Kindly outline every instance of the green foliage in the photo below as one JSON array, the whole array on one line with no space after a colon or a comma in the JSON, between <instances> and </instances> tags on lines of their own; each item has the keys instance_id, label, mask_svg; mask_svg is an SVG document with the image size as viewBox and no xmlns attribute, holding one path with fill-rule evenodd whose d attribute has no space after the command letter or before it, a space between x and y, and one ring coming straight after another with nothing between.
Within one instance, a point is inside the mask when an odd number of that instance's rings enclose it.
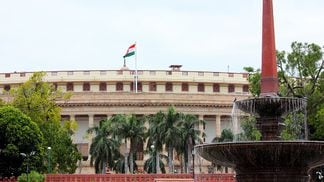
<instances>
[{"instance_id":1,"label":"green foliage","mask_svg":"<svg viewBox=\"0 0 324 182\"><path fill-rule=\"evenodd\" d=\"M29 161L29 168L42 170L42 164L43 150L42 146L43 142L43 136L39 128L36 123L32 122L30 118L17 109L10 106L4 106L0 108L0 150L1 148L0 157L0 176L6 176L19 175L25 168ZM29 157L23 158L19 153L24 153ZM35 155L30 156L28 155L34 150Z\"/></svg>"},{"instance_id":2,"label":"green foliage","mask_svg":"<svg viewBox=\"0 0 324 182\"><path fill-rule=\"evenodd\" d=\"M27 174L25 173L21 174L18 178L18 182L40 182L44 182L45 178L44 175L41 174L35 171L31 171L28 175L28 181L27 180Z\"/></svg>"},{"instance_id":3,"label":"green foliage","mask_svg":"<svg viewBox=\"0 0 324 182\"><path fill-rule=\"evenodd\" d=\"M308 99L307 108L307 119L309 126L311 139L320 140L324 140L324 128L322 125L321 111L324 106L324 74L323 70L324 68L323 51L321 47L313 43L307 43L293 42L291 45L291 52L281 51L277 51L277 60L279 84L279 94L282 96L305 97ZM260 88L260 77L258 76L249 75L250 91L253 96L258 96L260 91L253 88ZM287 138L294 138L286 130L282 137ZM243 68L250 73L255 72L252 67Z\"/></svg>"},{"instance_id":4,"label":"green foliage","mask_svg":"<svg viewBox=\"0 0 324 182\"><path fill-rule=\"evenodd\" d=\"M180 144L175 147L176 150L178 155L181 154L185 155L184 156L184 160L185 172L189 172L190 168L189 164L192 160L192 153L193 147L197 144L202 143L202 137L206 136L204 132L202 133L196 126L203 124L204 124L204 120L199 120L197 116L196 115L186 114L181 114L181 120L178 124L178 125L180 129L181 136L180 141L181 139Z\"/></svg>"},{"instance_id":5,"label":"green foliage","mask_svg":"<svg viewBox=\"0 0 324 182\"><path fill-rule=\"evenodd\" d=\"M249 89L250 93L255 97L256 97L260 95L261 85L260 83L261 77L260 69L255 69L251 67L244 67L243 69L249 73L248 80L250 84Z\"/></svg>"},{"instance_id":6,"label":"green foliage","mask_svg":"<svg viewBox=\"0 0 324 182\"><path fill-rule=\"evenodd\" d=\"M114 160L120 156L122 155L119 152L120 142L114 137L112 137L112 121L110 120L104 120L100 121L99 125L89 129L88 133L92 134L92 133L96 134L92 141L92 143L90 147L90 156L91 154L90 164L95 166L95 172L98 173L106 173L105 169L108 163L108 167L113 168L114 164Z\"/></svg>"},{"instance_id":7,"label":"green foliage","mask_svg":"<svg viewBox=\"0 0 324 182\"><path fill-rule=\"evenodd\" d=\"M304 136L302 132L303 132L305 118L303 113L291 113L286 116L285 119L284 124L285 122L285 127L281 134L281 138L284 140L291 140L302 139Z\"/></svg>"},{"instance_id":8,"label":"green foliage","mask_svg":"<svg viewBox=\"0 0 324 182\"><path fill-rule=\"evenodd\" d=\"M129 158L125 164L125 160L124 158L125 168L129 168L127 167L130 166L130 173L134 173L134 154L136 153L137 147L137 146L142 144L143 142L144 144L146 127L144 126L145 120L141 117L137 117L135 114L127 116L125 115L117 115L112 118L112 130L113 136L124 140L125 142L125 146L128 147L127 143L129 142L130 147L125 150L125 156L127 156L128 154L126 154L129 150ZM127 164L129 160L130 164Z\"/></svg>"},{"instance_id":9,"label":"green foliage","mask_svg":"<svg viewBox=\"0 0 324 182\"><path fill-rule=\"evenodd\" d=\"M148 173L157 173L156 170L156 165L159 165L160 170L162 173L166 173L165 166L163 160L167 160L167 156L159 153L155 150L151 150L150 147L148 151L149 157L144 163L144 171L146 171ZM159 155L158 160L159 158L159 162L157 164L156 159L157 159L156 155Z\"/></svg>"},{"instance_id":10,"label":"green foliage","mask_svg":"<svg viewBox=\"0 0 324 182\"><path fill-rule=\"evenodd\" d=\"M257 141L261 139L261 135L260 131L256 128L256 121L255 117L249 116L251 117L246 117L241 120L241 127L243 131L243 132L240 136L240 140Z\"/></svg>"},{"instance_id":11,"label":"green foliage","mask_svg":"<svg viewBox=\"0 0 324 182\"><path fill-rule=\"evenodd\" d=\"M20 109L24 113L37 123L44 137L43 149L47 149L50 145L52 149L51 154L51 164L53 169L52 172L67 173L74 173L77 166L77 161L82 158L80 154L77 150L76 145L72 143L71 135L71 131L60 125L60 112L61 108L56 104L56 100L64 98L64 94L59 91L57 91L53 85L43 81L43 77L45 76L45 72L35 72L28 81L21 85L15 90L11 90L11 94L14 98L12 105ZM47 157L43 167L45 168L48 162Z\"/></svg>"},{"instance_id":12,"label":"green foliage","mask_svg":"<svg viewBox=\"0 0 324 182\"><path fill-rule=\"evenodd\" d=\"M215 137L212 141L213 143L222 142L230 142L234 140L234 135L232 131L230 130L232 129L223 129L221 133L221 136L218 138L219 137Z\"/></svg>"}]
</instances>

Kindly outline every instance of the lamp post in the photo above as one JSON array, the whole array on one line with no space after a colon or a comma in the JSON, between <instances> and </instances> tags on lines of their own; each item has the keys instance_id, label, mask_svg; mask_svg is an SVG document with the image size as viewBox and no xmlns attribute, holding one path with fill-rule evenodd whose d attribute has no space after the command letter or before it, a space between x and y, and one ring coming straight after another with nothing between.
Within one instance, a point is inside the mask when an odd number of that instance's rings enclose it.
<instances>
[{"instance_id":1,"label":"lamp post","mask_svg":"<svg viewBox=\"0 0 324 182\"><path fill-rule=\"evenodd\" d=\"M35 153L35 151L31 151L33 152L30 152L30 154L22 153L19 154L24 157L25 159L26 157L27 164L26 171L27 175L26 173L27 177L27 182L29 182L29 164L30 156L34 155Z\"/></svg>"},{"instance_id":2,"label":"lamp post","mask_svg":"<svg viewBox=\"0 0 324 182\"><path fill-rule=\"evenodd\" d=\"M48 151L48 174L52 173L51 172L51 147L47 147Z\"/></svg>"}]
</instances>

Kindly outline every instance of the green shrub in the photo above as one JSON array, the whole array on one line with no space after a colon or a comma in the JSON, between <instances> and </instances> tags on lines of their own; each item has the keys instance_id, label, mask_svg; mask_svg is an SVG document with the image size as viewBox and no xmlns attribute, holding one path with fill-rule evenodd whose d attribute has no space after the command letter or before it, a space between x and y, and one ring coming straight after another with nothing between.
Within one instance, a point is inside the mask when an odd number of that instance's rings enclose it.
<instances>
[{"instance_id":1,"label":"green shrub","mask_svg":"<svg viewBox=\"0 0 324 182\"><path fill-rule=\"evenodd\" d=\"M31 171L28 176L28 182L44 182L44 175L41 174L35 171ZM18 178L18 182L27 182L27 177L26 173L22 173Z\"/></svg>"}]
</instances>

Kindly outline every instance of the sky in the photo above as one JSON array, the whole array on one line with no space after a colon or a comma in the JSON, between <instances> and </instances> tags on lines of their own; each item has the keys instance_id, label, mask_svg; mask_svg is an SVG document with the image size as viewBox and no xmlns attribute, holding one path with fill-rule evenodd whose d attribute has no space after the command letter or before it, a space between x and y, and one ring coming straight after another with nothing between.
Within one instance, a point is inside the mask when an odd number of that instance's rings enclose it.
<instances>
[{"instance_id":1,"label":"sky","mask_svg":"<svg viewBox=\"0 0 324 182\"><path fill-rule=\"evenodd\" d=\"M137 46L137 66L139 70L168 70L170 65L174 64L183 65L182 70L203 71L220 71L243 72L243 67L248 66L260 68L261 59L262 1L258 0L0 0L0 72L15 72L69 70L113 70L120 69L123 64L123 56L130 45L136 42ZM276 46L277 50L285 50L289 52L291 43L295 41L313 43L324 46L324 0L274 0ZM135 56L127 59L127 66L131 69L135 69Z\"/></svg>"}]
</instances>

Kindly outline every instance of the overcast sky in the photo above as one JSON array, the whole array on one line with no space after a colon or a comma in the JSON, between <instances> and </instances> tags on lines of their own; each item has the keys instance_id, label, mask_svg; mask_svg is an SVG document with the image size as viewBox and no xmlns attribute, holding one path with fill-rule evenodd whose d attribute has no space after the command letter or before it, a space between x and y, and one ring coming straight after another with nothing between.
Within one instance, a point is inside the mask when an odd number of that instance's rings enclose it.
<instances>
[{"instance_id":1,"label":"overcast sky","mask_svg":"<svg viewBox=\"0 0 324 182\"><path fill-rule=\"evenodd\" d=\"M123 56L130 45L137 41L137 51L138 69L151 69L166 70L170 64L183 64L183 70L227 71L228 66L230 71L241 72L244 66L260 67L261 49L262 0L0 0L0 72L28 71L75 70L102 70L119 69L123 63ZM276 46L278 50L290 50L290 44L294 41L314 43L324 46L324 0L274 0ZM129 58L127 64L130 68L134 69L134 58Z\"/></svg>"}]
</instances>

